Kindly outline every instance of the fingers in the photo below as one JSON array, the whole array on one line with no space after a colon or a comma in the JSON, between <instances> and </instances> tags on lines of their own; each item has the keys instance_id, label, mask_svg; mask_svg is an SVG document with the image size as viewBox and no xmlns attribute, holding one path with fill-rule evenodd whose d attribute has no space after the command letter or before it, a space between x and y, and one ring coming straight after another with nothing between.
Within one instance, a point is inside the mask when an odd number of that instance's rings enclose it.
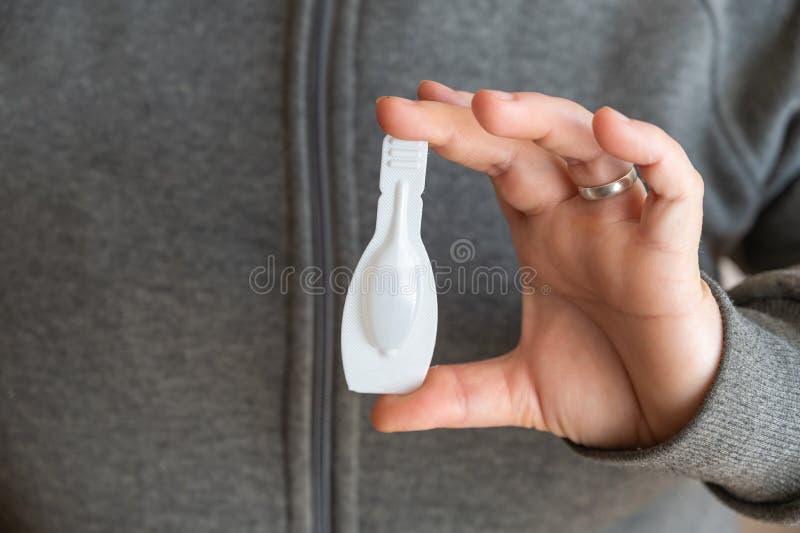
<instances>
[{"instance_id":1,"label":"fingers","mask_svg":"<svg viewBox=\"0 0 800 533\"><path fill-rule=\"evenodd\" d=\"M573 101L530 92L508 93L490 90L480 90L472 100L472 109L477 120L488 132L499 136L531 140L541 147L563 158L569 165L570 176L576 185L586 187L607 183L625 174L630 168L631 164L604 152L595 139L592 129L592 113Z\"/></svg>"},{"instance_id":2,"label":"fingers","mask_svg":"<svg viewBox=\"0 0 800 533\"><path fill-rule=\"evenodd\" d=\"M387 134L403 139L425 140L444 157L478 171L493 175L505 172L515 160L520 144L493 136L482 130L474 120L469 109L432 101L416 102L399 97L387 96L378 99L376 109L378 122Z\"/></svg>"},{"instance_id":3,"label":"fingers","mask_svg":"<svg viewBox=\"0 0 800 533\"><path fill-rule=\"evenodd\" d=\"M536 93L506 93L499 91L481 90L472 98L471 107L478 122L489 132L498 136L532 140L538 145L565 159L569 165L569 175L576 185L586 187L609 183L628 171L632 162L638 164L643 176L654 193L641 205L645 196L643 184L637 183L633 190L615 199L603 200L602 208L623 212L640 219L639 232L652 244L671 249L695 246L699 240L702 221L702 180L678 143L657 127L643 122L629 120L609 108L603 108L594 115L577 103Z\"/></svg>"},{"instance_id":4,"label":"fingers","mask_svg":"<svg viewBox=\"0 0 800 533\"><path fill-rule=\"evenodd\" d=\"M637 164L641 173L651 190L642 212L640 233L652 243L671 249L678 247L696 247L700 237L702 218L703 181L679 143L657 126L644 122L630 119L607 106L596 112L593 122L594 135L602 149L614 156Z\"/></svg>"},{"instance_id":5,"label":"fingers","mask_svg":"<svg viewBox=\"0 0 800 533\"><path fill-rule=\"evenodd\" d=\"M640 121L628 121L609 108L603 108L594 115L577 103L536 93L507 93L482 89L474 95L465 91L455 91L437 82L423 81L419 88L419 103L391 96L379 99L377 110L379 123L387 133L402 138L427 140L435 150L448 159L491 176L501 202L525 214L533 214L575 195L575 186L595 186L610 182L625 174L633 162L638 164L643 176L654 192L641 206L645 195L642 183L618 198L605 200L594 207L607 214L612 213L640 220L639 233L654 244L671 248L697 245L702 221L702 181L678 143L654 126Z\"/></svg>"},{"instance_id":6,"label":"fingers","mask_svg":"<svg viewBox=\"0 0 800 533\"><path fill-rule=\"evenodd\" d=\"M488 427L511 425L544 429L537 398L527 372L520 360L510 354L479 362L456 365L444 365L431 368L425 381L419 389L407 395L383 395L373 406L372 421L377 430L387 432L424 430L438 428Z\"/></svg>"},{"instance_id":7,"label":"fingers","mask_svg":"<svg viewBox=\"0 0 800 533\"><path fill-rule=\"evenodd\" d=\"M562 162L545 151L526 141L503 138L490 134L479 125L469 107L453 105L436 101L422 101L416 102L397 97L383 97L378 100L376 112L379 124L389 134L402 139L425 140L443 157L467 167L490 175L501 199L519 211L526 213L534 213L548 206L575 195L575 188L565 175ZM432 97L443 93L442 86L423 89L424 94Z\"/></svg>"}]
</instances>

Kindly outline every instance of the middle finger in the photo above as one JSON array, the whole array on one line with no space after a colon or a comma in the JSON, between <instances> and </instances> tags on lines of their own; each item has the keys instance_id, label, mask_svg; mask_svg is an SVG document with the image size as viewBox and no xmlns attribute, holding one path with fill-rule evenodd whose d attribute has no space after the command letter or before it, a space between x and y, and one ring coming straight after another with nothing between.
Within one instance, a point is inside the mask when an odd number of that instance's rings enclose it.
<instances>
[{"instance_id":1,"label":"middle finger","mask_svg":"<svg viewBox=\"0 0 800 533\"><path fill-rule=\"evenodd\" d=\"M591 187L608 183L622 176L630 170L631 163L618 159L603 151L595 139L592 127L593 114L578 103L569 100L531 92L506 93L501 91L482 90L477 92L472 100L472 109L477 120L489 133L504 137L531 140L539 146L564 159L568 165L571 179L578 187Z\"/></svg>"}]
</instances>

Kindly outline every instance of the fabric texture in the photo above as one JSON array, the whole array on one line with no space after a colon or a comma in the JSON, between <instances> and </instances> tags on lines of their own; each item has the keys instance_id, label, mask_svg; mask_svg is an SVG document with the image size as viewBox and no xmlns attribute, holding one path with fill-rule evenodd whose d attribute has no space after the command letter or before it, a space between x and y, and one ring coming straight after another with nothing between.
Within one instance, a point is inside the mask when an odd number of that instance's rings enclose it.
<instances>
[{"instance_id":1,"label":"fabric texture","mask_svg":"<svg viewBox=\"0 0 800 533\"><path fill-rule=\"evenodd\" d=\"M798 521L798 277L788 267L800 261L797 226L800 200L800 5L789 1L524 0L444 2L313 0L274 2L22 0L0 6L0 529L12 532L301 532L732 531L736 511L779 523ZM754 275L728 297L713 284L725 318L725 355L714 388L693 422L673 440L648 450L608 452L574 449L552 435L512 428L379 435L367 422L373 397L348 393L339 364L336 333L343 297L302 290L300 276L306 266L354 266L374 227L381 134L374 118L374 99L387 93L413 97L418 80L431 78L461 89L535 90L576 100L591 110L605 104L664 128L684 146L707 183L700 265L713 278L718 257L728 254ZM422 235L432 260L454 267L497 266L513 273L517 260L487 178L430 155ZM506 352L519 336L519 299L513 294L451 291L440 295L436 363L467 362ZM449 247L463 237L476 248L472 262L455 264ZM320 406L318 385L323 359L330 390Z\"/></svg>"},{"instance_id":2,"label":"fabric texture","mask_svg":"<svg viewBox=\"0 0 800 533\"><path fill-rule=\"evenodd\" d=\"M706 277L721 308L724 326L723 357L716 379L699 412L681 432L668 441L651 448L627 451L611 451L586 448L571 443L572 447L585 456L622 465L653 469L704 480L715 494L731 507L756 518L789 524L800 524L800 392L794 379L800 372L800 268L756 275L733 291L738 310L718 284Z\"/></svg>"}]
</instances>

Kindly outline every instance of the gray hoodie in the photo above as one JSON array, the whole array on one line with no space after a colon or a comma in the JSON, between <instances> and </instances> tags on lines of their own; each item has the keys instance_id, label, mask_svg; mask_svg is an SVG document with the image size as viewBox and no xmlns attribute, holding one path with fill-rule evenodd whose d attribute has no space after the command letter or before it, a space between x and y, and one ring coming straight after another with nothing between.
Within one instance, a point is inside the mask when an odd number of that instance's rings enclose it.
<instances>
[{"instance_id":1,"label":"gray hoodie","mask_svg":"<svg viewBox=\"0 0 800 533\"><path fill-rule=\"evenodd\" d=\"M84 1L20 0L0 7L0 530L41 533L134 531L245 532L731 531L735 511L775 522L800 523L800 270L788 268L800 258L800 4L790 0L756 2L731 0L409 1ZM336 336L343 300L327 276L338 266L353 267L374 226L381 134L374 117L374 98L387 93L413 97L417 82L427 77L464 89L534 90L576 100L591 109L607 103L631 116L658 124L681 142L706 181L702 267L713 278L720 255L733 256L752 275L730 295L712 283L724 317L724 353L718 377L697 416L674 439L649 449L616 452L580 448L548 434L513 428L379 435L367 421L373 398L346 391ZM468 238L475 251L469 264L516 268L514 252L487 178L430 155L422 235L433 260L454 266L451 243ZM515 345L519 332L519 295L488 291L442 293L435 363L469 361L504 352ZM302 290L299 273L309 265L322 269L317 291ZM267 290L266 268L287 273L285 285Z\"/></svg>"}]
</instances>

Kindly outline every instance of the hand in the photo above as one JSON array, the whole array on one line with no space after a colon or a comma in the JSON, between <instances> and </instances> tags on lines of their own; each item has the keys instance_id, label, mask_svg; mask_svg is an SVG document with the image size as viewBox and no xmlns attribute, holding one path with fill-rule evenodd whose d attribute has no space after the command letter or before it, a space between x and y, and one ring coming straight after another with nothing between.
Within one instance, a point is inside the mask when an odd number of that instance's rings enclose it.
<instances>
[{"instance_id":1,"label":"hand","mask_svg":"<svg viewBox=\"0 0 800 533\"><path fill-rule=\"evenodd\" d=\"M377 118L385 132L403 139L426 140L441 156L490 176L521 264L532 266L552 288L552 295L524 294L519 345L504 355L473 363L432 367L422 387L410 394L381 396L373 408L372 422L379 431L402 431L449 427L522 426L550 432L590 447L645 447L665 440L680 430L696 412L714 378L721 355L722 325L718 305L699 272L698 249L702 223L703 181L678 143L656 126L628 118L606 106L593 114L572 101L534 93L507 93L485 90L472 94L427 81L420 84L418 101L386 96L377 102ZM613 198L590 202L577 195L577 186L594 186L612 181L627 172L635 162L651 190L648 195L641 183Z\"/></svg>"}]
</instances>

